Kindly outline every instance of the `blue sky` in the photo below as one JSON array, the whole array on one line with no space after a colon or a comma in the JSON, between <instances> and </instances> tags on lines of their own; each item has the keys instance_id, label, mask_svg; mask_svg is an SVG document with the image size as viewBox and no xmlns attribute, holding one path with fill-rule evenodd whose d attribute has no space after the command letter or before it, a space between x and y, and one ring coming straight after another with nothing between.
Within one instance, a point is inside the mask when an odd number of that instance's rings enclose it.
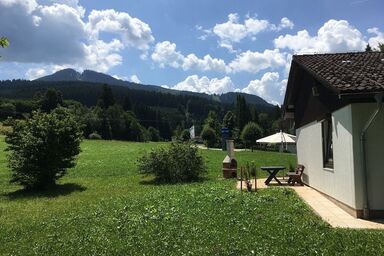
<instances>
[{"instance_id":1,"label":"blue sky","mask_svg":"<svg viewBox=\"0 0 384 256\"><path fill-rule=\"evenodd\" d=\"M240 0L196 0L192 1L180 0L143 0L131 1L111 0L107 1L93 0L0 0L0 36L7 36L11 43L9 48L0 50L0 79L11 79L18 78L33 79L69 67L79 70L90 69L107 73L121 79L178 89L220 94L229 91L241 91L258 95L273 103L282 103L292 54L357 51L363 50L368 42L375 48L378 42L384 42L384 17L381 13L384 9L384 2L379 0L317 1Z\"/></svg>"}]
</instances>

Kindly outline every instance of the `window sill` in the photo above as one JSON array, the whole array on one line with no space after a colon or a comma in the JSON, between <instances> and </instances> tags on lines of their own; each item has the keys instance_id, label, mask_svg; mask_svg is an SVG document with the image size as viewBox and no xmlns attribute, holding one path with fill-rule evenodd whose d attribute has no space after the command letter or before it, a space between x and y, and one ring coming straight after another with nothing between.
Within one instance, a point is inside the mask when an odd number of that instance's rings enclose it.
<instances>
[{"instance_id":1,"label":"window sill","mask_svg":"<svg viewBox=\"0 0 384 256\"><path fill-rule=\"evenodd\" d=\"M332 172L333 173L334 172L334 168L324 167L323 168L324 171Z\"/></svg>"}]
</instances>

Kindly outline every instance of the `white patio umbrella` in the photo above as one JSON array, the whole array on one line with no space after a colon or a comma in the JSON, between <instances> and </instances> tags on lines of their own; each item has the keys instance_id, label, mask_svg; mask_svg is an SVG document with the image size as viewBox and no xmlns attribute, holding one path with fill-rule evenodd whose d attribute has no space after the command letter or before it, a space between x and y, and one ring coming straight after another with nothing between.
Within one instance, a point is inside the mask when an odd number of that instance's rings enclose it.
<instances>
[{"instance_id":1,"label":"white patio umbrella","mask_svg":"<svg viewBox=\"0 0 384 256\"><path fill-rule=\"evenodd\" d=\"M285 149L287 149L287 145L290 144L295 144L296 142L296 136L282 132L282 131L279 132L274 134L260 139L256 141L257 143L272 144L281 144L281 151L284 147L284 143L285 145Z\"/></svg>"}]
</instances>

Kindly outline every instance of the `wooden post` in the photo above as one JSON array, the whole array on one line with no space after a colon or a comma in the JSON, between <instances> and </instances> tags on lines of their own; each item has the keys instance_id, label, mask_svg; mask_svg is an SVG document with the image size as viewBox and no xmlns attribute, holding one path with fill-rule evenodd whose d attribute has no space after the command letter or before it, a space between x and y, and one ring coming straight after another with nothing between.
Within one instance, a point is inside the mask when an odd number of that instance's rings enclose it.
<instances>
[{"instance_id":1,"label":"wooden post","mask_svg":"<svg viewBox=\"0 0 384 256\"><path fill-rule=\"evenodd\" d=\"M257 179L256 170L256 166L253 166L254 170L254 175L255 189L255 193L257 189Z\"/></svg>"},{"instance_id":2,"label":"wooden post","mask_svg":"<svg viewBox=\"0 0 384 256\"><path fill-rule=\"evenodd\" d=\"M243 179L243 168L241 165L240 170L240 174L241 178L240 176L241 187L240 185L241 193L243 191L242 187Z\"/></svg>"}]
</instances>

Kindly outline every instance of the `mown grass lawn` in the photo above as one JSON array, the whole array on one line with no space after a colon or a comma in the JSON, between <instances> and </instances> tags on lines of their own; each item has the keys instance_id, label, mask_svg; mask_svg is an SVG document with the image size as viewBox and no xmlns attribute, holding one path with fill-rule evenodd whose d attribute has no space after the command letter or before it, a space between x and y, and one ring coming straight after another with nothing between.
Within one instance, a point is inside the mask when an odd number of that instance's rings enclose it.
<instances>
[{"instance_id":1,"label":"mown grass lawn","mask_svg":"<svg viewBox=\"0 0 384 256\"><path fill-rule=\"evenodd\" d=\"M79 158L77 167L61 180L57 189L48 193L34 194L26 194L19 191L20 187L8 184L9 173L6 167L5 145L1 137L0 146L0 217L0 255L253 255L310 255L318 254L333 255L337 254L356 255L384 255L384 232L332 229L311 211L290 189L268 189L249 194L236 191L234 180L221 180L221 162L225 156L225 152L201 150L205 158L209 169L208 178L203 182L180 185L154 185L150 177L144 178L136 173L136 158L153 147L161 146L161 143L137 143L94 141L85 141L82 145L83 151ZM255 161L257 165L282 164L286 165L295 164L295 155L263 152L237 152L236 156L242 166L248 161Z\"/></svg>"}]
</instances>

